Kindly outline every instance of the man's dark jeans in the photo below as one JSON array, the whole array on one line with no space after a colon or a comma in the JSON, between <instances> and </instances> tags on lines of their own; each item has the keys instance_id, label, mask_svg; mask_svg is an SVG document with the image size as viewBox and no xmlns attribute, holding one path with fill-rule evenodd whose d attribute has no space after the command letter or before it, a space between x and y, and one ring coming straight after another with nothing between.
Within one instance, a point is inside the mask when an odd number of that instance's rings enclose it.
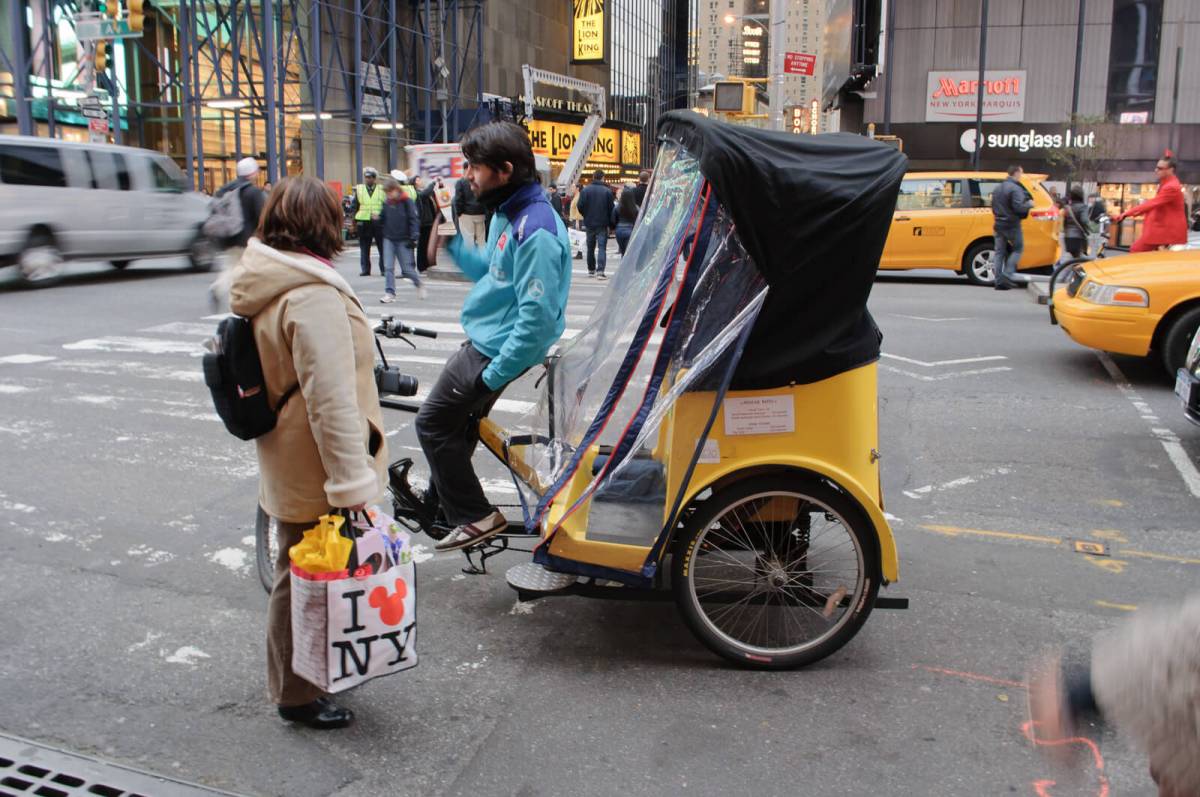
<instances>
[{"instance_id":1,"label":"man's dark jeans","mask_svg":"<svg viewBox=\"0 0 1200 797\"><path fill-rule=\"evenodd\" d=\"M480 521L496 510L485 495L472 465L472 456L478 442L478 419L486 414L502 391L480 390L478 377L491 361L468 342L451 356L416 417L416 434L431 470L431 483L439 498L447 520L454 526Z\"/></svg>"},{"instance_id":2,"label":"man's dark jeans","mask_svg":"<svg viewBox=\"0 0 1200 797\"><path fill-rule=\"evenodd\" d=\"M605 273L608 227L602 227L588 227L586 231L587 265L589 274L594 273ZM598 257L595 251L599 250Z\"/></svg>"},{"instance_id":3,"label":"man's dark jeans","mask_svg":"<svg viewBox=\"0 0 1200 797\"><path fill-rule=\"evenodd\" d=\"M1018 265L1023 251L1023 233L1020 227L1010 230L994 229L994 246L993 269L995 277L995 286L999 288L1017 286L1012 277L1016 274Z\"/></svg>"},{"instance_id":4,"label":"man's dark jeans","mask_svg":"<svg viewBox=\"0 0 1200 797\"><path fill-rule=\"evenodd\" d=\"M382 220L365 220L356 222L358 231L360 252L360 274L367 275L371 273L370 249L373 242L376 246L378 253L379 272L383 274L383 227Z\"/></svg>"}]
</instances>

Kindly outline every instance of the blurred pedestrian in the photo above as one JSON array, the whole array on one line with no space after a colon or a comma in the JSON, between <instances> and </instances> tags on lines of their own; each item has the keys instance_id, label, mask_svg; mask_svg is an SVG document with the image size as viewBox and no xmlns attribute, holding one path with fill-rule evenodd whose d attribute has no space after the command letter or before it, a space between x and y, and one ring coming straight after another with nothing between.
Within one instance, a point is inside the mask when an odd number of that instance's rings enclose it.
<instances>
[{"instance_id":1,"label":"blurred pedestrian","mask_svg":"<svg viewBox=\"0 0 1200 797\"><path fill-rule=\"evenodd\" d=\"M1063 235L1065 248L1071 257L1076 258L1083 256L1091 229L1087 221L1089 215L1087 206L1084 202L1083 190L1079 185L1071 186L1068 196L1068 201L1064 202L1061 211Z\"/></svg>"},{"instance_id":2,"label":"blurred pedestrian","mask_svg":"<svg viewBox=\"0 0 1200 797\"><path fill-rule=\"evenodd\" d=\"M1130 248L1130 252L1145 252L1168 246L1187 243L1187 220L1182 186L1176 174L1177 162L1172 152L1168 149L1156 164L1155 171L1159 184L1155 197L1124 212L1113 220L1118 224L1128 217L1145 216L1142 233Z\"/></svg>"},{"instance_id":3,"label":"blurred pedestrian","mask_svg":"<svg viewBox=\"0 0 1200 797\"><path fill-rule=\"evenodd\" d=\"M577 182L574 187L569 206L569 214L568 216L569 226L576 230L580 230L582 227L583 218L578 208L578 204L581 196L581 187Z\"/></svg>"},{"instance_id":4,"label":"blurred pedestrian","mask_svg":"<svg viewBox=\"0 0 1200 797\"><path fill-rule=\"evenodd\" d=\"M359 240L360 256L360 276L370 276L371 270L370 250L373 243L379 254L380 269L382 273L382 231L379 218L385 199L383 188L377 185L378 173L373 167L366 167L363 172L363 182L355 187L351 209L353 216L353 224Z\"/></svg>"},{"instance_id":5,"label":"blurred pedestrian","mask_svg":"<svg viewBox=\"0 0 1200 797\"><path fill-rule=\"evenodd\" d=\"M628 185L623 188L614 208L614 218L615 234L620 254L624 257L639 211L639 204L637 200L637 187Z\"/></svg>"},{"instance_id":6,"label":"blurred pedestrian","mask_svg":"<svg viewBox=\"0 0 1200 797\"><path fill-rule=\"evenodd\" d=\"M1089 663L1083 666L1063 668L1061 654L1053 654L1034 666L1029 679L1030 736L1034 742L1063 762L1069 761L1068 740L1079 738L1078 727L1084 720L1103 719L1128 735L1148 754L1151 776L1158 785L1160 797L1186 797L1200 794L1200 596L1191 596L1182 605L1168 609L1142 610L1119 628L1094 640Z\"/></svg>"},{"instance_id":7,"label":"blurred pedestrian","mask_svg":"<svg viewBox=\"0 0 1200 797\"><path fill-rule=\"evenodd\" d=\"M259 504L269 516L278 520L279 551L268 609L267 638L267 679L269 695L282 719L317 729L340 728L352 723L354 713L333 703L319 688L293 672L289 549L300 542L304 531L315 526L319 517L339 509L361 510L381 496L388 457L374 372L374 337L371 324L352 288L330 262L342 248L342 209L332 190L314 177L283 178L269 196L257 230L233 276L232 311L251 319L270 404L279 408L276 428L255 439L260 475Z\"/></svg>"},{"instance_id":8,"label":"blurred pedestrian","mask_svg":"<svg viewBox=\"0 0 1200 797\"><path fill-rule=\"evenodd\" d=\"M235 168L236 178L219 189L214 196L214 201L231 192L237 192L242 214L243 225L240 231L225 241L223 270L209 287L210 301L215 309L224 306L228 299L233 268L240 261L248 241L257 228L267 195L254 184L260 170L257 160L252 157L245 157L238 161Z\"/></svg>"},{"instance_id":9,"label":"blurred pedestrian","mask_svg":"<svg viewBox=\"0 0 1200 797\"><path fill-rule=\"evenodd\" d=\"M436 262L431 262L428 251L433 228L440 215L438 208L435 194L437 187L436 182L431 181L426 185L425 179L419 176L413 176L413 184L417 191L417 205L419 212L419 238L417 250L417 268L419 273L423 273Z\"/></svg>"},{"instance_id":10,"label":"blurred pedestrian","mask_svg":"<svg viewBox=\"0 0 1200 797\"><path fill-rule=\"evenodd\" d=\"M635 200L639 208L644 202L651 174L650 170L642 170L639 174L638 182L634 190L634 194Z\"/></svg>"},{"instance_id":11,"label":"blurred pedestrian","mask_svg":"<svg viewBox=\"0 0 1200 797\"><path fill-rule=\"evenodd\" d=\"M393 176L385 179L383 186L387 198L380 216L384 239L382 268L385 278L385 292L379 301L391 304L395 299L395 262L399 260L402 276L413 283L420 299L426 299L426 292L415 265L414 248L420 239L419 224L420 212L415 199L411 198L402 185Z\"/></svg>"},{"instance_id":12,"label":"blurred pedestrian","mask_svg":"<svg viewBox=\"0 0 1200 797\"><path fill-rule=\"evenodd\" d=\"M996 290L1008 290L1017 286L1012 278L1016 273L1023 250L1023 235L1020 222L1028 216L1033 204L1033 198L1020 182L1023 175L1022 167L1013 165L1008 168L1008 178L992 193L992 210L994 218L994 245L993 268Z\"/></svg>"},{"instance_id":13,"label":"blurred pedestrian","mask_svg":"<svg viewBox=\"0 0 1200 797\"><path fill-rule=\"evenodd\" d=\"M565 225L567 220L564 214L564 209L562 197L557 186L553 184L547 188L547 196L550 202L551 206L559 217L563 219Z\"/></svg>"},{"instance_id":14,"label":"blurred pedestrian","mask_svg":"<svg viewBox=\"0 0 1200 797\"><path fill-rule=\"evenodd\" d=\"M485 208L471 190L470 184L466 177L462 177L456 182L453 203L453 209L460 234L477 247L481 247L487 244L487 212Z\"/></svg>"},{"instance_id":15,"label":"blurred pedestrian","mask_svg":"<svg viewBox=\"0 0 1200 797\"><path fill-rule=\"evenodd\" d=\"M607 280L605 273L607 242L614 203L613 193L604 181L605 176L602 170L596 169L593 174L591 183L580 192L578 207L586 233L587 267L589 276Z\"/></svg>"}]
</instances>

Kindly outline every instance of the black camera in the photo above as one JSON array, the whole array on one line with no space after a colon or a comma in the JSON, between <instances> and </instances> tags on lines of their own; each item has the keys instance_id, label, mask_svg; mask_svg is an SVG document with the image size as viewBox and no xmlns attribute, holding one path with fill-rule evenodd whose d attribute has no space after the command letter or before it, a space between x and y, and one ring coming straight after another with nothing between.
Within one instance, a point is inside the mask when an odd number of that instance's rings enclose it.
<instances>
[{"instance_id":1,"label":"black camera","mask_svg":"<svg viewBox=\"0 0 1200 797\"><path fill-rule=\"evenodd\" d=\"M375 364L375 380L379 394L389 394L403 396L414 396L418 390L418 381L416 377L402 373L397 367Z\"/></svg>"}]
</instances>

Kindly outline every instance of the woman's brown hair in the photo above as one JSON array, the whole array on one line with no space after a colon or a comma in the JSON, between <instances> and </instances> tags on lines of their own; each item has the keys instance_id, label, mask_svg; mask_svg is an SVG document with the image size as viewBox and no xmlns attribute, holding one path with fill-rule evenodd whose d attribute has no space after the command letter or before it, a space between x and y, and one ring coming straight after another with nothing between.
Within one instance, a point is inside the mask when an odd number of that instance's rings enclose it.
<instances>
[{"instance_id":1,"label":"woman's brown hair","mask_svg":"<svg viewBox=\"0 0 1200 797\"><path fill-rule=\"evenodd\" d=\"M343 250L342 232L343 210L332 189L313 177L302 176L283 178L269 193L255 234L264 244L282 251L307 251L318 256L330 259Z\"/></svg>"}]
</instances>

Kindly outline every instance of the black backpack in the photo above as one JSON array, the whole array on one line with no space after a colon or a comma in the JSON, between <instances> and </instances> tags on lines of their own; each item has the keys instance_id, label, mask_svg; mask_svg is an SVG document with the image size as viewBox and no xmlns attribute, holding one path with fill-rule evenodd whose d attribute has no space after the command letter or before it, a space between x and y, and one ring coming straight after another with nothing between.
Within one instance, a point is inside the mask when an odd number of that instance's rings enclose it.
<instances>
[{"instance_id":1,"label":"black backpack","mask_svg":"<svg viewBox=\"0 0 1200 797\"><path fill-rule=\"evenodd\" d=\"M203 356L203 366L205 381L210 390L217 413L230 433L243 440L254 439L275 429L279 412L299 386L295 385L284 393L276 407L272 408L269 403L265 381L250 319L232 314L220 322L217 331L210 344L210 351Z\"/></svg>"}]
</instances>

